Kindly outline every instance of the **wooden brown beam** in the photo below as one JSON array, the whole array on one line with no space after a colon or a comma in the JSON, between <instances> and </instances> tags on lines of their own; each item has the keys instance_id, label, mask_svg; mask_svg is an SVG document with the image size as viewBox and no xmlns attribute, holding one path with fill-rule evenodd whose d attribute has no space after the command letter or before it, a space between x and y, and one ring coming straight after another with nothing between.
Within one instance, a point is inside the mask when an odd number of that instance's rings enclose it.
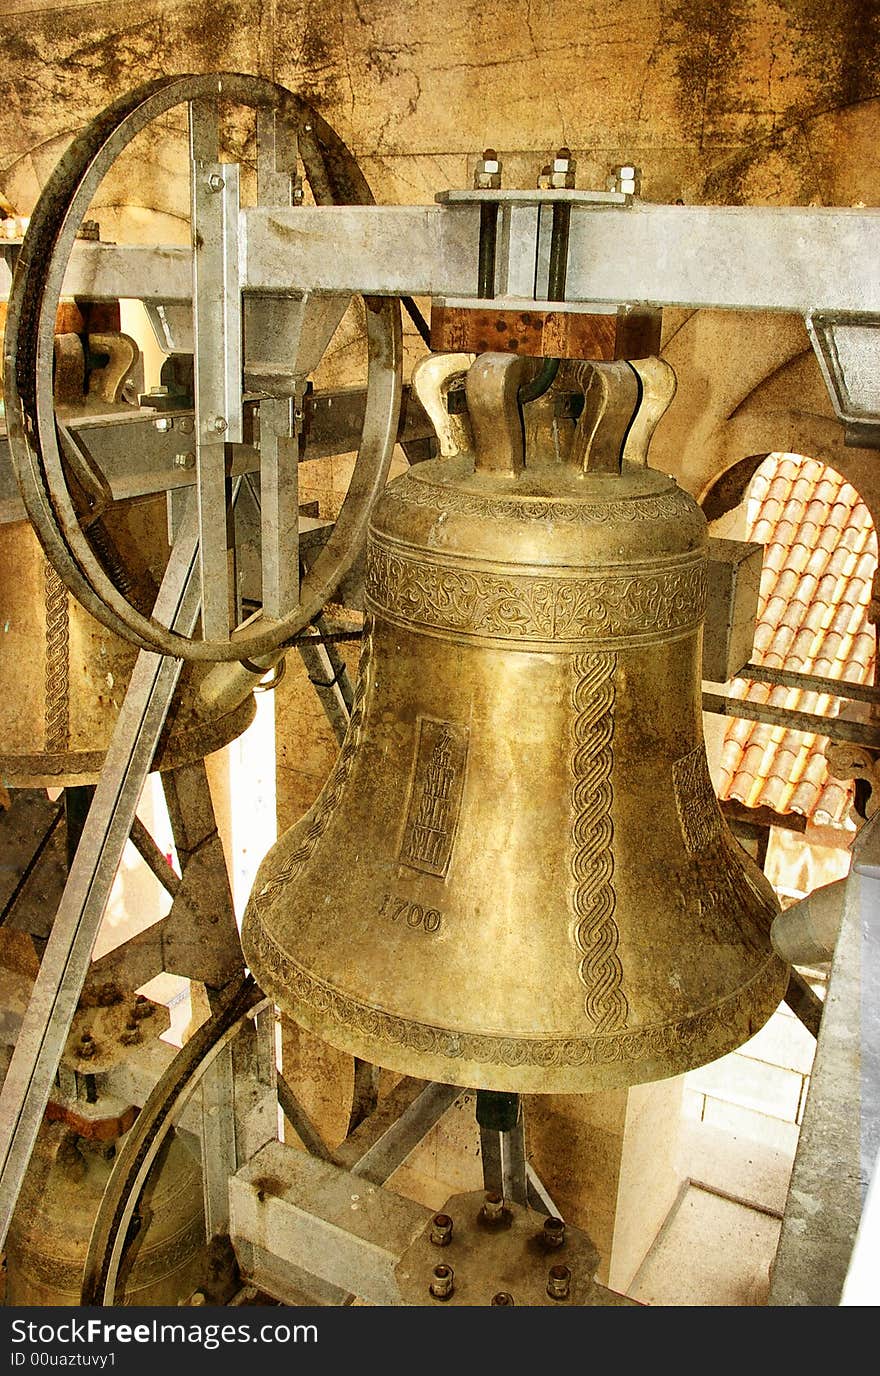
<instances>
[{"instance_id":1,"label":"wooden brown beam","mask_svg":"<svg viewBox=\"0 0 880 1376\"><path fill-rule=\"evenodd\" d=\"M630 309L623 307L609 314L538 310L510 310L481 307L450 307L438 305L431 309L431 348L438 352L509 352L528 356L604 360L647 357L659 352L662 312L658 309Z\"/></svg>"}]
</instances>

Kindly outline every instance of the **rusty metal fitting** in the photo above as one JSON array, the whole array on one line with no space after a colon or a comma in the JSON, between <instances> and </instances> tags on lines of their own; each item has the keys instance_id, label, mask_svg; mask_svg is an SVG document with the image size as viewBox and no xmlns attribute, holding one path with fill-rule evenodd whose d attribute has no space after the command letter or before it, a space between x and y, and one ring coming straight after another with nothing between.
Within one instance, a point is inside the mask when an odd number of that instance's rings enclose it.
<instances>
[{"instance_id":1,"label":"rusty metal fitting","mask_svg":"<svg viewBox=\"0 0 880 1376\"><path fill-rule=\"evenodd\" d=\"M493 1191L486 1193L484 1201L480 1211L480 1219L487 1223L497 1223L501 1221L504 1215L504 1200L503 1195Z\"/></svg>"},{"instance_id":2,"label":"rusty metal fitting","mask_svg":"<svg viewBox=\"0 0 880 1376\"><path fill-rule=\"evenodd\" d=\"M429 1289L432 1296L440 1300L447 1300L452 1296L454 1289L454 1271L449 1265L438 1265L434 1270Z\"/></svg>"},{"instance_id":3,"label":"rusty metal fitting","mask_svg":"<svg viewBox=\"0 0 880 1376\"><path fill-rule=\"evenodd\" d=\"M640 195L641 189L641 169L632 164L615 165L610 171L607 186L609 191L636 196Z\"/></svg>"},{"instance_id":4,"label":"rusty metal fitting","mask_svg":"<svg viewBox=\"0 0 880 1376\"><path fill-rule=\"evenodd\" d=\"M132 1017L126 1025L125 1029L121 1033L120 1040L123 1045L133 1045L141 1042L141 1033L137 1022Z\"/></svg>"},{"instance_id":5,"label":"rusty metal fitting","mask_svg":"<svg viewBox=\"0 0 880 1376\"><path fill-rule=\"evenodd\" d=\"M474 174L474 189L498 189L501 185L501 178L502 164L495 150L487 147L477 161Z\"/></svg>"},{"instance_id":6,"label":"rusty metal fitting","mask_svg":"<svg viewBox=\"0 0 880 1376\"><path fill-rule=\"evenodd\" d=\"M297 173L291 178L291 205L298 206L303 203L304 195L304 186L302 176Z\"/></svg>"},{"instance_id":7,"label":"rusty metal fitting","mask_svg":"<svg viewBox=\"0 0 880 1376\"><path fill-rule=\"evenodd\" d=\"M567 1266L557 1265L550 1268L548 1275L547 1293L553 1300L565 1300L570 1296L571 1272Z\"/></svg>"},{"instance_id":8,"label":"rusty metal fitting","mask_svg":"<svg viewBox=\"0 0 880 1376\"><path fill-rule=\"evenodd\" d=\"M135 1020L141 1020L149 1018L153 1016L155 1011L154 1005L146 996L138 994L136 997L133 1012L133 1016Z\"/></svg>"},{"instance_id":9,"label":"rusty metal fitting","mask_svg":"<svg viewBox=\"0 0 880 1376\"><path fill-rule=\"evenodd\" d=\"M552 166L546 163L541 169L537 178L537 187L541 190L549 190L552 186Z\"/></svg>"},{"instance_id":10,"label":"rusty metal fitting","mask_svg":"<svg viewBox=\"0 0 880 1376\"><path fill-rule=\"evenodd\" d=\"M515 1302L512 1295L508 1292L498 1292L493 1297L491 1301L491 1306L514 1306Z\"/></svg>"},{"instance_id":11,"label":"rusty metal fitting","mask_svg":"<svg viewBox=\"0 0 880 1376\"><path fill-rule=\"evenodd\" d=\"M563 1220L557 1217L551 1216L544 1221L542 1235L545 1246L549 1248L560 1248L565 1242L565 1224Z\"/></svg>"},{"instance_id":12,"label":"rusty metal fitting","mask_svg":"<svg viewBox=\"0 0 880 1376\"><path fill-rule=\"evenodd\" d=\"M96 999L98 1006L103 1007L110 1007L120 1002L122 998L122 994L118 986L112 982L108 982L100 986L97 992Z\"/></svg>"},{"instance_id":13,"label":"rusty metal fitting","mask_svg":"<svg viewBox=\"0 0 880 1376\"><path fill-rule=\"evenodd\" d=\"M451 1242L453 1231L453 1219L448 1215L439 1213L433 1217L430 1240L436 1246L446 1246Z\"/></svg>"},{"instance_id":14,"label":"rusty metal fitting","mask_svg":"<svg viewBox=\"0 0 880 1376\"><path fill-rule=\"evenodd\" d=\"M573 189L575 185L576 160L572 157L571 150L566 147L561 147L555 154L550 172L550 188L555 189Z\"/></svg>"},{"instance_id":15,"label":"rusty metal fitting","mask_svg":"<svg viewBox=\"0 0 880 1376\"><path fill-rule=\"evenodd\" d=\"M84 1031L80 1038L77 1050L77 1054L80 1059L91 1059L97 1054L97 1046L94 1042L90 1033Z\"/></svg>"}]
</instances>

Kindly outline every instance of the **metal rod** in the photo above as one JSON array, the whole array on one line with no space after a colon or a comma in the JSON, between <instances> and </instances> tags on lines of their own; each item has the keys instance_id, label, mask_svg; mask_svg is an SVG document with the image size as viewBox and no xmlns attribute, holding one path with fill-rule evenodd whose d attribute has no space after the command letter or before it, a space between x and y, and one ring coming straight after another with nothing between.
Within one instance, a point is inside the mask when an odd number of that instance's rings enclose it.
<instances>
[{"instance_id":1,"label":"metal rod","mask_svg":"<svg viewBox=\"0 0 880 1376\"><path fill-rule=\"evenodd\" d=\"M281 1073L277 1075L277 1088L278 1100L284 1114L309 1153L323 1160L333 1162L334 1158L315 1125Z\"/></svg>"},{"instance_id":2,"label":"metal rod","mask_svg":"<svg viewBox=\"0 0 880 1376\"><path fill-rule=\"evenodd\" d=\"M355 1057L352 1099L348 1127L346 1135L351 1134L376 1109L378 1102L379 1079L381 1072L378 1066L359 1057Z\"/></svg>"},{"instance_id":3,"label":"metal rod","mask_svg":"<svg viewBox=\"0 0 880 1376\"><path fill-rule=\"evenodd\" d=\"M82 834L94 793L94 787L87 785L66 787L64 793L64 801L66 828L66 850L68 871L72 865Z\"/></svg>"},{"instance_id":4,"label":"metal rod","mask_svg":"<svg viewBox=\"0 0 880 1376\"><path fill-rule=\"evenodd\" d=\"M880 688L873 685L852 683L845 680L835 679L748 663L732 677L738 680L750 680L830 695L840 699L880 704Z\"/></svg>"},{"instance_id":5,"label":"metal rod","mask_svg":"<svg viewBox=\"0 0 880 1376\"><path fill-rule=\"evenodd\" d=\"M702 696L703 710L717 714L751 720L817 735L832 740L840 740L880 749L880 727L836 718L830 718L816 714L795 711L704 692Z\"/></svg>"},{"instance_id":6,"label":"metal rod","mask_svg":"<svg viewBox=\"0 0 880 1376\"><path fill-rule=\"evenodd\" d=\"M429 1083L414 1101L374 1144L369 1148L351 1168L351 1173L365 1179L375 1185L381 1185L399 1168L434 1125L438 1122L464 1091L458 1086Z\"/></svg>"},{"instance_id":7,"label":"metal rod","mask_svg":"<svg viewBox=\"0 0 880 1376\"><path fill-rule=\"evenodd\" d=\"M526 1172L528 1199L529 1206L533 1209L550 1217L560 1218L564 1217L531 1164L526 1163Z\"/></svg>"},{"instance_id":8,"label":"metal rod","mask_svg":"<svg viewBox=\"0 0 880 1376\"><path fill-rule=\"evenodd\" d=\"M548 282L548 301L565 301L565 294L568 260L571 208L569 204L554 201L552 212Z\"/></svg>"},{"instance_id":9,"label":"metal rod","mask_svg":"<svg viewBox=\"0 0 880 1376\"><path fill-rule=\"evenodd\" d=\"M792 969L789 983L785 998L785 1002L814 1037L818 1037L824 1004L809 984L797 970Z\"/></svg>"},{"instance_id":10,"label":"metal rod","mask_svg":"<svg viewBox=\"0 0 880 1376\"><path fill-rule=\"evenodd\" d=\"M406 311L424 343L430 348L431 342L431 334L429 325L411 296L403 296L400 302Z\"/></svg>"},{"instance_id":11,"label":"metal rod","mask_svg":"<svg viewBox=\"0 0 880 1376\"><path fill-rule=\"evenodd\" d=\"M181 888L181 879L158 846L141 820L135 815L129 838L141 857L169 895L173 898Z\"/></svg>"},{"instance_id":12,"label":"metal rod","mask_svg":"<svg viewBox=\"0 0 880 1376\"><path fill-rule=\"evenodd\" d=\"M478 296L482 299L489 299L495 296L498 207L496 202L483 202L480 207L480 219L478 261Z\"/></svg>"},{"instance_id":13,"label":"metal rod","mask_svg":"<svg viewBox=\"0 0 880 1376\"><path fill-rule=\"evenodd\" d=\"M62 815L62 808L59 806L18 880L9 898L0 915L0 926L4 925L9 917L28 880L39 862L59 823Z\"/></svg>"}]
</instances>

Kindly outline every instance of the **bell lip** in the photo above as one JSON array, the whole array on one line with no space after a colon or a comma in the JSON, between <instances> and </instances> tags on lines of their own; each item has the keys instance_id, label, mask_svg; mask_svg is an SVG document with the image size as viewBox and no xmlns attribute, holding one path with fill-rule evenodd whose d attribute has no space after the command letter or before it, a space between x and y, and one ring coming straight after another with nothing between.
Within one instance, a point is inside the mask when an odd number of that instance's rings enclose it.
<instances>
[{"instance_id":1,"label":"bell lip","mask_svg":"<svg viewBox=\"0 0 880 1376\"><path fill-rule=\"evenodd\" d=\"M442 1083L518 1093L585 1093L649 1082L680 1074L716 1059L746 1043L765 1024L784 997L791 969L772 950L751 979L720 1000L679 1020L598 1038L555 1037L550 1039L461 1034L391 1014L344 994L322 979L311 976L286 957L263 929L262 919L250 909L245 913L242 941L246 961L263 989L293 1021L342 1051L392 1071ZM584 1059L561 1064L471 1060L421 1048L412 1042L472 1036L520 1055L527 1047L583 1047ZM293 994L293 981L262 967L259 948L268 944L297 977L318 988L321 1006ZM343 1019L349 1014L373 1021L383 1019L400 1033L393 1039L372 1034ZM607 1054L612 1043L621 1048L625 1040L646 1044L641 1054L586 1060L590 1046ZM652 1053L647 1043L659 1036L663 1049ZM252 940L257 925L256 950Z\"/></svg>"},{"instance_id":2,"label":"bell lip","mask_svg":"<svg viewBox=\"0 0 880 1376\"><path fill-rule=\"evenodd\" d=\"M18 789L65 788L96 784L103 770L107 748L95 751L71 750L60 752L0 753L0 779L6 787ZM256 702L252 693L230 712L196 721L184 728L177 728L170 722L151 765L151 770L171 770L195 762L223 748L241 735L252 723L256 714Z\"/></svg>"}]
</instances>

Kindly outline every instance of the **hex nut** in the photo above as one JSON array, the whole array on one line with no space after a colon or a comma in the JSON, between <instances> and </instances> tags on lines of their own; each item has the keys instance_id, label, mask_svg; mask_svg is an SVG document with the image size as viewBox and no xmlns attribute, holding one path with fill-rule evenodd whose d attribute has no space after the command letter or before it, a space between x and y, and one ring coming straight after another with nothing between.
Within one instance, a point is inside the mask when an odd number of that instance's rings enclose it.
<instances>
[{"instance_id":1,"label":"hex nut","mask_svg":"<svg viewBox=\"0 0 880 1376\"><path fill-rule=\"evenodd\" d=\"M542 1236L545 1246L555 1249L561 1247L565 1240L565 1223L561 1218L550 1216L543 1223Z\"/></svg>"},{"instance_id":2,"label":"hex nut","mask_svg":"<svg viewBox=\"0 0 880 1376\"><path fill-rule=\"evenodd\" d=\"M549 172L551 189L573 189L575 184L576 160L572 157L570 149L562 146L557 152Z\"/></svg>"},{"instance_id":3,"label":"hex nut","mask_svg":"<svg viewBox=\"0 0 880 1376\"><path fill-rule=\"evenodd\" d=\"M446 1214L439 1213L433 1217L430 1238L431 1243L437 1246L445 1246L451 1243L453 1231L453 1220Z\"/></svg>"},{"instance_id":4,"label":"hex nut","mask_svg":"<svg viewBox=\"0 0 880 1376\"><path fill-rule=\"evenodd\" d=\"M449 1265L438 1265L434 1269L429 1289L432 1296L440 1300L448 1300L454 1292L454 1271Z\"/></svg>"},{"instance_id":5,"label":"hex nut","mask_svg":"<svg viewBox=\"0 0 880 1376\"><path fill-rule=\"evenodd\" d=\"M500 1222L504 1216L504 1200L503 1195L493 1191L486 1193L484 1201L480 1211L480 1220L490 1224Z\"/></svg>"},{"instance_id":6,"label":"hex nut","mask_svg":"<svg viewBox=\"0 0 880 1376\"><path fill-rule=\"evenodd\" d=\"M548 1275L547 1293L553 1300L565 1300L570 1296L571 1272L567 1266L558 1265L550 1268Z\"/></svg>"},{"instance_id":7,"label":"hex nut","mask_svg":"<svg viewBox=\"0 0 880 1376\"><path fill-rule=\"evenodd\" d=\"M625 164L612 167L608 179L608 190L622 194L637 196L641 193L641 169L632 164Z\"/></svg>"},{"instance_id":8,"label":"hex nut","mask_svg":"<svg viewBox=\"0 0 880 1376\"><path fill-rule=\"evenodd\" d=\"M491 148L486 148L477 162L474 175L474 189L498 189L501 185L501 178L502 164L495 150Z\"/></svg>"}]
</instances>

